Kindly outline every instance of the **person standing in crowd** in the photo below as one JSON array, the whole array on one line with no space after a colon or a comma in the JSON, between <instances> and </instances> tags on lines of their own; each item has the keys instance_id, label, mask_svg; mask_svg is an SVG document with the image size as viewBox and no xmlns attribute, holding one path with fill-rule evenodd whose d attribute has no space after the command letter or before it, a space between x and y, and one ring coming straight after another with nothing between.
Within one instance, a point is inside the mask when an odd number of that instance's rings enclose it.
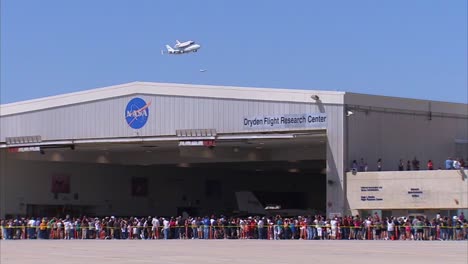
<instances>
[{"instance_id":1,"label":"person standing in crowd","mask_svg":"<svg viewBox=\"0 0 468 264\"><path fill-rule=\"evenodd\" d=\"M391 219L387 218L386 217L387 227L387 236L386 240L394 240L394 232L395 226L393 217L389 218Z\"/></svg>"},{"instance_id":2,"label":"person standing in crowd","mask_svg":"<svg viewBox=\"0 0 468 264\"><path fill-rule=\"evenodd\" d=\"M380 157L377 162L377 171L382 171L382 160Z\"/></svg>"},{"instance_id":3,"label":"person standing in crowd","mask_svg":"<svg viewBox=\"0 0 468 264\"><path fill-rule=\"evenodd\" d=\"M165 240L169 239L169 234L170 222L165 218L163 218L163 228L164 238Z\"/></svg>"},{"instance_id":4,"label":"person standing in crowd","mask_svg":"<svg viewBox=\"0 0 468 264\"><path fill-rule=\"evenodd\" d=\"M31 218L28 222L27 224L28 228L28 238L31 239L35 239L36 237L35 238L36 226L36 222L34 218Z\"/></svg>"},{"instance_id":5,"label":"person standing in crowd","mask_svg":"<svg viewBox=\"0 0 468 264\"><path fill-rule=\"evenodd\" d=\"M159 221L157 217L156 216L152 218L151 223L152 233L151 231L152 235L152 239L158 239L159 237L158 231L159 229Z\"/></svg>"},{"instance_id":6,"label":"person standing in crowd","mask_svg":"<svg viewBox=\"0 0 468 264\"><path fill-rule=\"evenodd\" d=\"M365 164L366 164L363 158L361 158L359 164L359 172L364 172L365 170Z\"/></svg>"},{"instance_id":7,"label":"person standing in crowd","mask_svg":"<svg viewBox=\"0 0 468 264\"><path fill-rule=\"evenodd\" d=\"M429 160L427 164L427 169L429 170L433 170L433 164L432 160Z\"/></svg>"},{"instance_id":8,"label":"person standing in crowd","mask_svg":"<svg viewBox=\"0 0 468 264\"><path fill-rule=\"evenodd\" d=\"M209 238L210 222L210 218L209 220L208 216L205 216L203 220L203 237L204 239L208 239Z\"/></svg>"},{"instance_id":9,"label":"person standing in crowd","mask_svg":"<svg viewBox=\"0 0 468 264\"><path fill-rule=\"evenodd\" d=\"M39 229L39 238L42 239L48 239L47 230L47 224L45 219L44 218L40 224Z\"/></svg>"},{"instance_id":10,"label":"person standing in crowd","mask_svg":"<svg viewBox=\"0 0 468 264\"><path fill-rule=\"evenodd\" d=\"M449 158L445 161L445 169L449 170L453 169L453 161L451 157L447 157Z\"/></svg>"},{"instance_id":11,"label":"person standing in crowd","mask_svg":"<svg viewBox=\"0 0 468 264\"><path fill-rule=\"evenodd\" d=\"M457 159L454 159L452 165L453 169L457 169L457 170L461 168L460 163L461 162Z\"/></svg>"},{"instance_id":12,"label":"person standing in crowd","mask_svg":"<svg viewBox=\"0 0 468 264\"><path fill-rule=\"evenodd\" d=\"M418 159L415 157L417 156L415 156L412 162L413 168L413 170L419 170L420 168L420 163Z\"/></svg>"},{"instance_id":13,"label":"person standing in crowd","mask_svg":"<svg viewBox=\"0 0 468 264\"><path fill-rule=\"evenodd\" d=\"M398 169L399 171L403 171L404 169L404 163L402 159L401 158L399 162Z\"/></svg>"},{"instance_id":14,"label":"person standing in crowd","mask_svg":"<svg viewBox=\"0 0 468 264\"><path fill-rule=\"evenodd\" d=\"M407 171L410 171L411 169L411 161L409 160L407 160L407 166L406 164Z\"/></svg>"}]
</instances>

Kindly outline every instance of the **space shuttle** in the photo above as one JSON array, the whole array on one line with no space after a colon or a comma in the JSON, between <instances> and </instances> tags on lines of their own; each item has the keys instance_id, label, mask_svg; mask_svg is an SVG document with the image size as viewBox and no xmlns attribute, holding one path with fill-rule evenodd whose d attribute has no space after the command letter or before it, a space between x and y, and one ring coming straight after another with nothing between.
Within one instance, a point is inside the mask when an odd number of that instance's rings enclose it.
<instances>
[{"instance_id":1,"label":"space shuttle","mask_svg":"<svg viewBox=\"0 0 468 264\"><path fill-rule=\"evenodd\" d=\"M176 40L176 46L175 44L174 49L182 49L194 44L195 42L191 40L183 42L181 42L178 40Z\"/></svg>"}]
</instances>

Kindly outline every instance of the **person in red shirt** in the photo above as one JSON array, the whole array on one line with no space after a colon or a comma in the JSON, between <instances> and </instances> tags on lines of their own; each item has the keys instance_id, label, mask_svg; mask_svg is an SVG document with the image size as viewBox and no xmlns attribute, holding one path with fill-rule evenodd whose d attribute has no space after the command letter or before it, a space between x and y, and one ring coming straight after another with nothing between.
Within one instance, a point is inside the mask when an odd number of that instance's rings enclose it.
<instances>
[{"instance_id":1,"label":"person in red shirt","mask_svg":"<svg viewBox=\"0 0 468 264\"><path fill-rule=\"evenodd\" d=\"M433 164L432 160L429 160L427 164L427 169L429 170L433 170Z\"/></svg>"}]
</instances>

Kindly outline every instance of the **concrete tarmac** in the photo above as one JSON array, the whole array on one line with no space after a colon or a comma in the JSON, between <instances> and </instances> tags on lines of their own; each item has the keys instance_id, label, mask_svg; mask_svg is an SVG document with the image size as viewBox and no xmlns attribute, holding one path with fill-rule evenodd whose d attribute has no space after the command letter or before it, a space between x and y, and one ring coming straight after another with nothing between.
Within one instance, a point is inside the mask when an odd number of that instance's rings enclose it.
<instances>
[{"instance_id":1,"label":"concrete tarmac","mask_svg":"<svg viewBox=\"0 0 468 264\"><path fill-rule=\"evenodd\" d=\"M154 240L148 241L136 240L11 240L0 242L0 264L25 264L29 263L40 264L85 264L162 263L167 264L176 263L205 264L240 263L244 264L283 263L293 264L308 263L334 263L347 264L351 263L394 264L429 264L433 263L442 264L468 264L468 241L306 241L302 240L286 241L230 240Z\"/></svg>"}]
</instances>

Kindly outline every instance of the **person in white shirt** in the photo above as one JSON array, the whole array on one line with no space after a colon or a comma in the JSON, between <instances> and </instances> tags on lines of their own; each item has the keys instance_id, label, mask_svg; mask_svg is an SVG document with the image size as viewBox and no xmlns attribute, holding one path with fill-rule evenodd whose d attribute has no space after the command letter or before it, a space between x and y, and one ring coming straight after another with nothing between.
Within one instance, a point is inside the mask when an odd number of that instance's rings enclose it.
<instances>
[{"instance_id":1,"label":"person in white shirt","mask_svg":"<svg viewBox=\"0 0 468 264\"><path fill-rule=\"evenodd\" d=\"M68 240L69 238L70 240L70 229L71 223L69 219L66 219L64 222L64 238Z\"/></svg>"},{"instance_id":2,"label":"person in white shirt","mask_svg":"<svg viewBox=\"0 0 468 264\"><path fill-rule=\"evenodd\" d=\"M264 234L264 221L263 219L259 219L257 223L258 231L258 239L265 239Z\"/></svg>"},{"instance_id":3,"label":"person in white shirt","mask_svg":"<svg viewBox=\"0 0 468 264\"><path fill-rule=\"evenodd\" d=\"M245 219L240 219L239 225L240 227L240 237L241 239L245 239L246 238L246 234L245 232L246 228L246 224L244 220Z\"/></svg>"},{"instance_id":4,"label":"person in white shirt","mask_svg":"<svg viewBox=\"0 0 468 264\"><path fill-rule=\"evenodd\" d=\"M391 239L392 239L394 235L394 231L395 225L393 219L389 219L389 221L387 218L387 236L386 240Z\"/></svg>"},{"instance_id":5,"label":"person in white shirt","mask_svg":"<svg viewBox=\"0 0 468 264\"><path fill-rule=\"evenodd\" d=\"M153 217L152 222L152 231L153 239L158 239L159 237L159 228L160 224L158 219L156 218L158 217Z\"/></svg>"},{"instance_id":6,"label":"person in white shirt","mask_svg":"<svg viewBox=\"0 0 468 264\"><path fill-rule=\"evenodd\" d=\"M95 220L94 224L95 228L96 235L96 239L99 239L100 238L101 224L100 220Z\"/></svg>"},{"instance_id":7,"label":"person in white shirt","mask_svg":"<svg viewBox=\"0 0 468 264\"><path fill-rule=\"evenodd\" d=\"M334 219L331 219L330 223L331 227L331 238L332 240L336 239L337 229L337 224L338 222L336 218L332 218Z\"/></svg>"},{"instance_id":8,"label":"person in white shirt","mask_svg":"<svg viewBox=\"0 0 468 264\"><path fill-rule=\"evenodd\" d=\"M168 239L169 238L169 234L170 222L165 218L163 218L163 225L164 239Z\"/></svg>"},{"instance_id":9,"label":"person in white shirt","mask_svg":"<svg viewBox=\"0 0 468 264\"><path fill-rule=\"evenodd\" d=\"M192 234L192 239L197 239L198 237L198 228L197 221L195 217L194 216L191 220Z\"/></svg>"},{"instance_id":10,"label":"person in white shirt","mask_svg":"<svg viewBox=\"0 0 468 264\"><path fill-rule=\"evenodd\" d=\"M32 218L28 221L27 226L28 224L28 238L30 239L34 239L36 238L35 234L36 228L36 221Z\"/></svg>"},{"instance_id":11,"label":"person in white shirt","mask_svg":"<svg viewBox=\"0 0 468 264\"><path fill-rule=\"evenodd\" d=\"M364 240L371 239L372 239L372 234L370 230L371 230L372 224L371 217L368 217L364 222L365 228L364 232L363 237Z\"/></svg>"}]
</instances>

